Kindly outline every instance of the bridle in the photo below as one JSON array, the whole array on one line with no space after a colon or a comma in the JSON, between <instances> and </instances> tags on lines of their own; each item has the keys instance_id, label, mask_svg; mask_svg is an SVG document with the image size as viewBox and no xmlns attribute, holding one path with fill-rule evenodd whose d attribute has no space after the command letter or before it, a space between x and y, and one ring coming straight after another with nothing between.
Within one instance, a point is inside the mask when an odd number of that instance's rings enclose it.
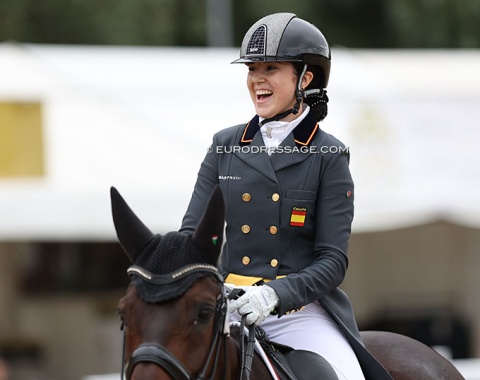
<instances>
[{"instance_id":1,"label":"bridle","mask_svg":"<svg viewBox=\"0 0 480 380\"><path fill-rule=\"evenodd\" d=\"M143 343L136 348L125 366L125 331L124 337L122 361L121 380L130 380L136 364L144 362L153 363L161 367L175 380L205 380L212 361L213 359L213 364L210 379L212 379L216 372L219 360L221 347L224 346L224 370L226 375L228 359L227 358L228 353L226 343L227 331L226 333L225 328L227 313L227 301L223 287L223 279L218 270L215 266L207 264L192 264L183 267L171 273L162 275L153 274L138 265L131 265L126 272L130 275L137 275L147 282L158 285L166 285L195 273L204 273L212 276L221 283L221 292L217 299L214 326L214 336L203 368L198 377L193 377L181 362L164 347L155 343Z\"/></svg>"}]
</instances>

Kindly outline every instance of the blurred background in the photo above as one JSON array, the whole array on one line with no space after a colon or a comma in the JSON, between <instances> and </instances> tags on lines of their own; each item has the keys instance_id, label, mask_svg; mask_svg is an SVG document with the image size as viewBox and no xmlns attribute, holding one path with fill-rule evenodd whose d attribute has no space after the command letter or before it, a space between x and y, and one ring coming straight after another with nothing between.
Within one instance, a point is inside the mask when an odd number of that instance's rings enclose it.
<instances>
[{"instance_id":1,"label":"blurred background","mask_svg":"<svg viewBox=\"0 0 480 380\"><path fill-rule=\"evenodd\" d=\"M480 356L480 201L480 2L476 0L240 0L1 0L0 5L0 380L82 380L93 374L119 373L121 362L121 335L115 307L126 287L128 261L116 241L110 214L109 187L116 186L141 218L157 233L178 229L190 197L199 167L215 131L250 120L254 113L245 85L246 68L228 64L236 58L245 31L259 18L272 12L291 11L319 26L332 47L332 71L329 86L329 114L321 128L341 139L350 149L352 174L356 184L356 213L350 247L350 268L342 288L350 294L361 329L389 330L411 336L431 346L458 364L469 379L480 378L478 363Z\"/></svg>"}]
</instances>

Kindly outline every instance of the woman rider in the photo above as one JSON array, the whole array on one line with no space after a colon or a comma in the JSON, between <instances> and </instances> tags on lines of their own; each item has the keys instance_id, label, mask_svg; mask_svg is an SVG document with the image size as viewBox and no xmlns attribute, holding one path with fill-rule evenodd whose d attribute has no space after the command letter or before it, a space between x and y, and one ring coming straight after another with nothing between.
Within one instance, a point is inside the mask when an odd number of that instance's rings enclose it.
<instances>
[{"instance_id":1,"label":"woman rider","mask_svg":"<svg viewBox=\"0 0 480 380\"><path fill-rule=\"evenodd\" d=\"M318 28L290 13L278 13L261 18L247 32L243 40L239 58L232 63L244 63L248 68L247 85L256 113L249 122L225 129L214 135L212 145L201 166L190 203L183 220L181 231L193 232L214 185L220 184L227 205L226 240L220 264L227 283L245 287L245 294L231 304L232 309L242 315L247 315L246 324L262 325L270 340L296 348L317 352L330 362L340 379L391 379L379 364L363 347L348 298L338 287L343 281L348 265L347 251L353 217L353 182L350 174L348 149L338 140L320 129L319 124L326 116L328 99L326 92L330 70L330 48L325 38Z\"/></svg>"}]
</instances>

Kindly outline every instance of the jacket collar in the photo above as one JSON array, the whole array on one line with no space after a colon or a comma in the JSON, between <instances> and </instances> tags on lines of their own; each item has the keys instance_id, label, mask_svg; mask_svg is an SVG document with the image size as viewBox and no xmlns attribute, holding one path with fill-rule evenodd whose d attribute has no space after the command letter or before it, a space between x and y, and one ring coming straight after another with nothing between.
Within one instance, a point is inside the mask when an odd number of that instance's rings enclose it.
<instances>
[{"instance_id":1,"label":"jacket collar","mask_svg":"<svg viewBox=\"0 0 480 380\"><path fill-rule=\"evenodd\" d=\"M294 140L296 145L300 147L303 146L309 146L312 140L315 135L319 130L318 122L316 122L311 112L309 112L299 125L294 128L293 133ZM259 122L259 118L257 114L246 126L240 139L239 145L242 146L248 145L252 142L254 137L260 129Z\"/></svg>"}]
</instances>

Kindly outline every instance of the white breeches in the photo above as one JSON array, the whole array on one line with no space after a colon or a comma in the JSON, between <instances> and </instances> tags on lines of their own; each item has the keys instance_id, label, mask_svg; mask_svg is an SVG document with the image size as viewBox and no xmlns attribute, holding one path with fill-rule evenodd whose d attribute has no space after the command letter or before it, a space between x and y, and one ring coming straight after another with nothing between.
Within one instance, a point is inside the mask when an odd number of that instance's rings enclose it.
<instances>
[{"instance_id":1,"label":"white breeches","mask_svg":"<svg viewBox=\"0 0 480 380\"><path fill-rule=\"evenodd\" d=\"M340 380L363 380L365 379L360 366L352 348L338 326L318 302L314 302L304 307L301 311L285 315L280 318L276 316L268 316L261 324L267 335L270 340L298 349L308 350L318 353L330 363L336 372ZM235 313L231 315L231 319L235 320L239 320L239 315Z\"/></svg>"}]
</instances>

